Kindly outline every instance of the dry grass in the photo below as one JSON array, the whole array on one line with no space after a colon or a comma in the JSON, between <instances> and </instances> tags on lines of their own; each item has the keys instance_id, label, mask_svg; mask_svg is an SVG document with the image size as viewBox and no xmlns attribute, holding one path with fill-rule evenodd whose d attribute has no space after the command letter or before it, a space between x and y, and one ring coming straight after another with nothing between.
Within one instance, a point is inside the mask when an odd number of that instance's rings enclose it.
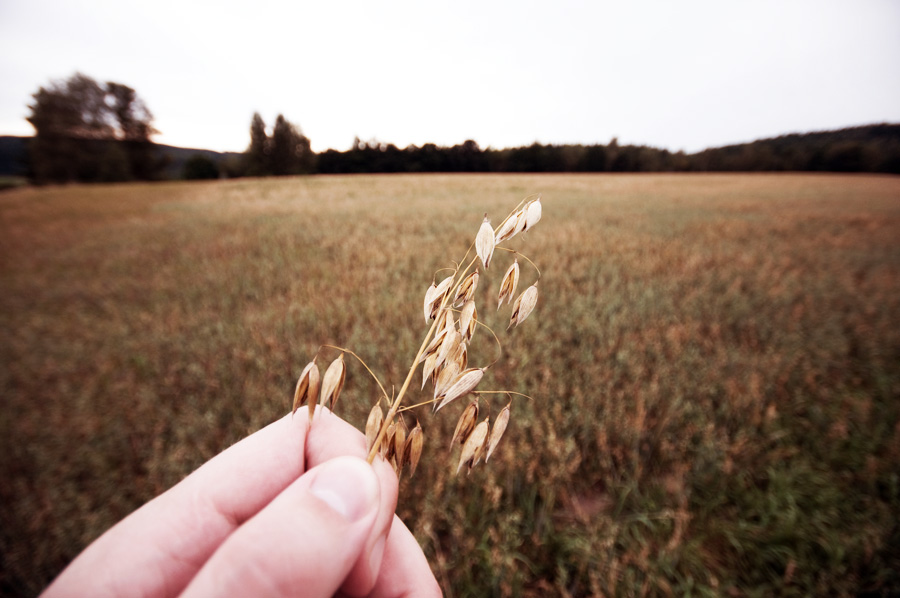
<instances>
[{"instance_id":1,"label":"dry grass","mask_svg":"<svg viewBox=\"0 0 900 598\"><path fill-rule=\"evenodd\" d=\"M322 342L353 348L390 385L399 386L424 330L420 298L433 273L469 243L485 211L498 215L527 194L542 192L545 216L526 244L544 268L537 311L504 344L505 358L484 377L491 387L527 392L537 400L514 404L515 417L488 465L458 479L446 454L458 415L422 420L428 441L413 484L403 483L401 515L420 539L448 596L572 595L792 595L900 591L900 365L900 178L781 175L566 176L417 176L347 177L12 190L0 196L0 385L4 409L0 422L0 590L6 594L34 594L101 531L230 444L287 411L299 373ZM360 368L349 367L340 412L362 429L379 389ZM493 306L501 270L477 292L480 305ZM472 354L469 363L487 362L492 356Z\"/></svg>"}]
</instances>

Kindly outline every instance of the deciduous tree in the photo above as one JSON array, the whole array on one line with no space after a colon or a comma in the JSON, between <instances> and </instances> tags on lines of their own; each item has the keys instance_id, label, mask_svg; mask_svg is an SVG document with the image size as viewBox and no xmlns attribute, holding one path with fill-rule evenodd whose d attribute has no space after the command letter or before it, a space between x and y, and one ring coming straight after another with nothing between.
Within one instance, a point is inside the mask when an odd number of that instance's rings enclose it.
<instances>
[{"instance_id":1,"label":"deciduous tree","mask_svg":"<svg viewBox=\"0 0 900 598\"><path fill-rule=\"evenodd\" d=\"M102 85L86 75L77 73L67 80L54 82L33 94L34 102L29 106L31 113L28 120L35 129L35 136L30 149L31 166L37 182L106 181L157 178L163 164L156 156L150 136L156 132L152 126L152 115L133 89L125 85L113 82Z\"/></svg>"}]
</instances>

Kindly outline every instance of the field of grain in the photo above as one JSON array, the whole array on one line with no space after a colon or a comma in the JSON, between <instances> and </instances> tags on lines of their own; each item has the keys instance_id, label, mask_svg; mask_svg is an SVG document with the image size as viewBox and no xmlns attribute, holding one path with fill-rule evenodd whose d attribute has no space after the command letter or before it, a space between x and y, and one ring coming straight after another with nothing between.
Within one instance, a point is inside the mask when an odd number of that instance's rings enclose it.
<instances>
[{"instance_id":1,"label":"field of grain","mask_svg":"<svg viewBox=\"0 0 900 598\"><path fill-rule=\"evenodd\" d=\"M486 211L497 221L528 194L542 193L545 218L517 244L543 271L539 306L514 334L502 335L504 355L481 385L531 394L513 405L513 421L491 464L459 478L447 449L462 404L419 414L428 441L416 477L402 481L399 513L418 537L447 596L874 595L900 588L900 177L815 175L684 175L432 176L328 177L17 189L0 194L0 554L0 593L34 595L101 532L226 447L287 412L298 373L324 342L353 348L389 386L399 386L424 332L421 299L435 272L466 252ZM363 369L352 362L338 412L360 428L378 390ZM503 330L509 312L491 313L505 263L490 270L479 288L479 313ZM485 336L469 358L477 366L497 352Z\"/></svg>"}]
</instances>

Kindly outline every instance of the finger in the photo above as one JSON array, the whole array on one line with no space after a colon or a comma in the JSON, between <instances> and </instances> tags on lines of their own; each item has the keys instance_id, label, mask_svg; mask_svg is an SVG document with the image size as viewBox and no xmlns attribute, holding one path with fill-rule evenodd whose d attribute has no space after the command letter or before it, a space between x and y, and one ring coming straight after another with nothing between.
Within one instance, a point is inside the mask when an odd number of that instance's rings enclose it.
<instances>
[{"instance_id":1,"label":"finger","mask_svg":"<svg viewBox=\"0 0 900 598\"><path fill-rule=\"evenodd\" d=\"M380 482L381 502L377 518L362 553L352 569L341 589L348 596L367 596L377 580L386 546L385 542L394 520L398 494L398 481L392 467L382 457L377 457L372 465ZM343 454L353 455L363 459L367 457L365 437L360 431L325 410L315 419L306 444L306 458L308 467L313 467ZM327 421L334 420L327 427L319 424L320 419Z\"/></svg>"},{"instance_id":2,"label":"finger","mask_svg":"<svg viewBox=\"0 0 900 598\"><path fill-rule=\"evenodd\" d=\"M296 596L329 597L336 592L363 551L379 512L380 482L374 471L364 460L353 457L338 457L310 470L237 530L224 542L193 579L184 593L184 597L244 595L266 597Z\"/></svg>"},{"instance_id":3,"label":"finger","mask_svg":"<svg viewBox=\"0 0 900 598\"><path fill-rule=\"evenodd\" d=\"M427 561L421 548L413 535L402 521L396 515L387 542L379 577L371 593L371 598L410 598L414 596L425 598L442 596L442 592Z\"/></svg>"},{"instance_id":4,"label":"finger","mask_svg":"<svg viewBox=\"0 0 900 598\"><path fill-rule=\"evenodd\" d=\"M308 418L287 415L217 455L174 487L142 507L108 531L79 555L47 589L46 596L65 595L119 596L129 594L157 597L177 595L218 547L235 529L269 503L306 470L305 444L309 428ZM337 442L349 442L345 422L329 413L329 417L316 416L313 427L325 439L333 432ZM340 448L331 448L331 454L340 454Z\"/></svg>"}]
</instances>

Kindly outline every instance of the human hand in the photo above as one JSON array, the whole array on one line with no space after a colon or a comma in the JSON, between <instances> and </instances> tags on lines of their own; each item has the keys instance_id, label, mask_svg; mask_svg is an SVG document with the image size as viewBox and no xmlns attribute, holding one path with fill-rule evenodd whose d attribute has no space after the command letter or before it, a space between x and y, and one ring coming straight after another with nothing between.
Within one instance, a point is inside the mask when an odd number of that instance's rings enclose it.
<instances>
[{"instance_id":1,"label":"human hand","mask_svg":"<svg viewBox=\"0 0 900 598\"><path fill-rule=\"evenodd\" d=\"M417 541L395 514L399 481L389 464L379 457L370 467L365 461L365 438L359 431L321 407L311 427L305 414L282 418L217 455L178 484L134 512L87 547L42 594L47 598L76 595L165 597L176 596L297 596L324 597L333 595L382 597L441 596L440 590Z\"/></svg>"}]
</instances>

